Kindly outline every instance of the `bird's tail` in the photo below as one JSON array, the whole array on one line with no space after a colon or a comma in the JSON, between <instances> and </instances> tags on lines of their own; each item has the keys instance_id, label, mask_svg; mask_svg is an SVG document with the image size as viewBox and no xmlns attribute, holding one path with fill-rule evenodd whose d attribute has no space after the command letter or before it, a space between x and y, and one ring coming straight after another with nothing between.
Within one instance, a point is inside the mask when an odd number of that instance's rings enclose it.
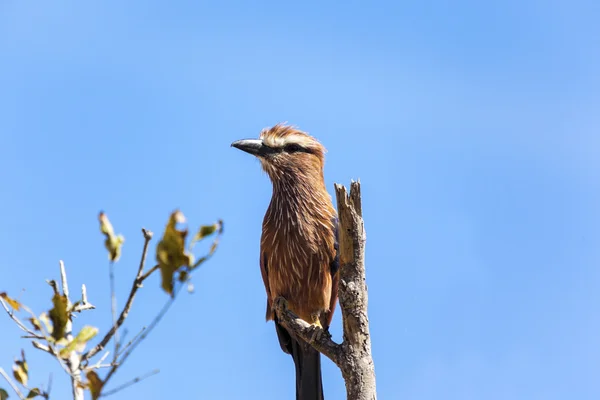
<instances>
[{"instance_id":1,"label":"bird's tail","mask_svg":"<svg viewBox=\"0 0 600 400\"><path fill-rule=\"evenodd\" d=\"M322 382L320 353L309 344L292 338L292 356L295 364L296 376L296 400L324 400Z\"/></svg>"}]
</instances>

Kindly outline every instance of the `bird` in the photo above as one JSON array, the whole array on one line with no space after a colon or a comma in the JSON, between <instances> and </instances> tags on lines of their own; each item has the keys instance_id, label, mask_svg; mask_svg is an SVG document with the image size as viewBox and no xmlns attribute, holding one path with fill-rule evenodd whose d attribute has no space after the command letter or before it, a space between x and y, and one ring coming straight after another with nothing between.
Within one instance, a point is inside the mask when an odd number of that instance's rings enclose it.
<instances>
[{"instance_id":1,"label":"bird","mask_svg":"<svg viewBox=\"0 0 600 400\"><path fill-rule=\"evenodd\" d=\"M294 359L296 378L296 400L324 400L320 353L308 343L287 330L278 320L272 309L273 301L282 296L287 302L288 309L313 326L317 326L328 332L338 297L339 265L339 249L337 236L338 222L337 215L324 181L325 147L315 138L293 126L281 123L261 131L258 139L244 139L233 142L231 146L257 157L272 183L272 197L263 219L259 261L261 273L267 296L266 321L273 320L281 349Z\"/></svg>"}]
</instances>

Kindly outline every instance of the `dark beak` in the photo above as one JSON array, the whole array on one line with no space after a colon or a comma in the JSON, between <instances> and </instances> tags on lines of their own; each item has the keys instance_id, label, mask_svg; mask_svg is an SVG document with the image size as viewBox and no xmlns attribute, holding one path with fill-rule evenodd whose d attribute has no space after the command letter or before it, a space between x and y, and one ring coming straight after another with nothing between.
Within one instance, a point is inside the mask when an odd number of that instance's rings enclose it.
<instances>
[{"instance_id":1,"label":"dark beak","mask_svg":"<svg viewBox=\"0 0 600 400\"><path fill-rule=\"evenodd\" d=\"M231 146L239 149L255 156L266 156L272 152L271 148L263 144L262 140L258 139L246 139L242 140L239 140L232 143Z\"/></svg>"}]
</instances>

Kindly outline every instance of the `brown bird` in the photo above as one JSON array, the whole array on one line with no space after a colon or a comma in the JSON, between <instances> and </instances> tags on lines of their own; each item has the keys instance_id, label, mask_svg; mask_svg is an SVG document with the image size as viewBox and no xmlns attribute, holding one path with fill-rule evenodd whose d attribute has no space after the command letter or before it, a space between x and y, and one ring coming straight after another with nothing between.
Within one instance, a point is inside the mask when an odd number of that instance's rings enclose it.
<instances>
[{"instance_id":1,"label":"brown bird","mask_svg":"<svg viewBox=\"0 0 600 400\"><path fill-rule=\"evenodd\" d=\"M271 201L264 217L260 249L260 267L267 295L266 320L274 320L280 345L283 351L291 355L295 363L296 375L296 400L323 400L320 354L309 344L287 331L278 321L272 310L273 300L280 296L287 300L289 309L306 321L327 330L330 325L337 299L339 262L337 238L337 216L324 182L323 170L325 149L316 139L293 127L280 124L262 131L259 138L235 141L232 146L256 156L272 182L273 190Z\"/></svg>"}]
</instances>

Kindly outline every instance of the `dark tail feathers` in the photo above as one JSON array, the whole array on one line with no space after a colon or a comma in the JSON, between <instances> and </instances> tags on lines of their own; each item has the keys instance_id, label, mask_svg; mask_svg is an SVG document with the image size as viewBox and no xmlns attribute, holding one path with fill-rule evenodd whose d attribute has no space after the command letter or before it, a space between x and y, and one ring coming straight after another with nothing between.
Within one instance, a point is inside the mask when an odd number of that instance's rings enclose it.
<instances>
[{"instance_id":1,"label":"dark tail feathers","mask_svg":"<svg viewBox=\"0 0 600 400\"><path fill-rule=\"evenodd\" d=\"M292 354L295 365L296 375L296 400L324 400L322 382L320 353L310 345L292 338L291 340Z\"/></svg>"}]
</instances>

